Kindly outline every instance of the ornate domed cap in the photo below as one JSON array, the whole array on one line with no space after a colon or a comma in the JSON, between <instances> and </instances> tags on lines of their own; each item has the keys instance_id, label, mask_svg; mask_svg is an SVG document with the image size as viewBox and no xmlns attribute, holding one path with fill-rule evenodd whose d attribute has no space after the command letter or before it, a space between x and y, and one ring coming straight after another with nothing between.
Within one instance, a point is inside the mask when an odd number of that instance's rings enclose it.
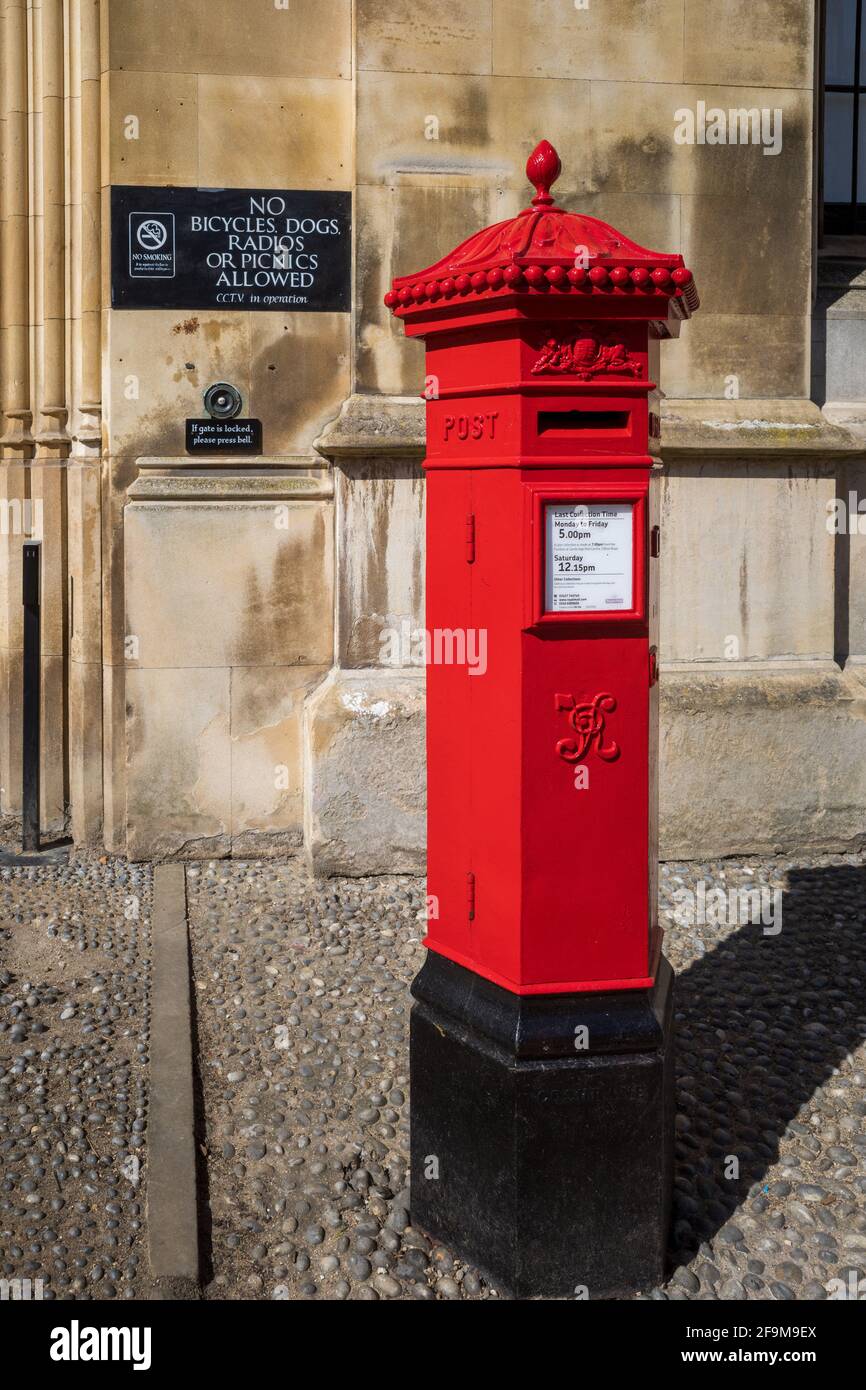
<instances>
[{"instance_id":1,"label":"ornate domed cap","mask_svg":"<svg viewBox=\"0 0 866 1390\"><path fill-rule=\"evenodd\" d=\"M565 210L554 203L549 189L561 173L561 162L555 148L545 139L538 144L527 161L526 174L537 190L530 206L514 218L493 225L472 235L439 262L413 275L396 277L383 302L401 317L416 307L428 309L432 303L464 298L469 301L507 294L604 294L677 299L679 316L687 319L700 305L692 274L680 255L661 253L642 247L599 219Z\"/></svg>"}]
</instances>

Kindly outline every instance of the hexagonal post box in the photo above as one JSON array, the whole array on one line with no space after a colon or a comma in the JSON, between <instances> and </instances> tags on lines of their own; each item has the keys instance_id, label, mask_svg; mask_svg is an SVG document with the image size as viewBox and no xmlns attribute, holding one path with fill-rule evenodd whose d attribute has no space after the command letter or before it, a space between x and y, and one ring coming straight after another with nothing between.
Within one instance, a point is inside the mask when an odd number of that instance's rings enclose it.
<instances>
[{"instance_id":1,"label":"hexagonal post box","mask_svg":"<svg viewBox=\"0 0 866 1390\"><path fill-rule=\"evenodd\" d=\"M672 1142L671 971L662 953L657 903L659 339L674 337L699 302L683 257L646 250L599 220L559 209L549 192L561 166L554 148L542 141L526 164L537 195L520 216L478 232L427 271L397 279L385 299L410 336L426 340L427 454L428 958L412 989L412 1219L518 1296L586 1291L590 1297L652 1285L662 1277L671 1185Z\"/></svg>"}]
</instances>

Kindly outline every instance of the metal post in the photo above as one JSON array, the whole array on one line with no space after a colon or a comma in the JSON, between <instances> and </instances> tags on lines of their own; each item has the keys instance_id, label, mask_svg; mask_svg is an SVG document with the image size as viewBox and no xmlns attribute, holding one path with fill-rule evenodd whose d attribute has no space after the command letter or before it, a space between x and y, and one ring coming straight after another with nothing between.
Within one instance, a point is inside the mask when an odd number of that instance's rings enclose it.
<instances>
[{"instance_id":1,"label":"metal post","mask_svg":"<svg viewBox=\"0 0 866 1390\"><path fill-rule=\"evenodd\" d=\"M22 848L26 851L38 851L40 846L40 737L41 691L40 611L41 543L27 541L23 546L22 598L24 607L23 627L22 812Z\"/></svg>"}]
</instances>

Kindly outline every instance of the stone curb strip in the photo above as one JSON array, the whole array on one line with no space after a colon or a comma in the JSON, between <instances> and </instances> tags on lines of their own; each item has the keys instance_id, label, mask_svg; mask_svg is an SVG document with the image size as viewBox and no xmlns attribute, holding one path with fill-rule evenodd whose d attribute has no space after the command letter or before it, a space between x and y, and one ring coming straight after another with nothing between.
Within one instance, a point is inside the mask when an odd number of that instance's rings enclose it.
<instances>
[{"instance_id":1,"label":"stone curb strip","mask_svg":"<svg viewBox=\"0 0 866 1390\"><path fill-rule=\"evenodd\" d=\"M148 1233L151 1274L156 1283L156 1297L194 1298L199 1296L199 1275L192 1034L185 870L183 863L164 863L154 868L152 1000L147 1192Z\"/></svg>"}]
</instances>

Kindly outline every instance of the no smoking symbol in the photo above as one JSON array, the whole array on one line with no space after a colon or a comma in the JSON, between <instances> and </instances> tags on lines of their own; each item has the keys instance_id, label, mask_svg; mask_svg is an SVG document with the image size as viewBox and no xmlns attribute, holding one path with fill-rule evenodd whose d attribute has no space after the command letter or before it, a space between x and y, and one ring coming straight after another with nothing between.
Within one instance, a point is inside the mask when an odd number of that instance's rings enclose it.
<instances>
[{"instance_id":1,"label":"no smoking symbol","mask_svg":"<svg viewBox=\"0 0 866 1390\"><path fill-rule=\"evenodd\" d=\"M158 250L164 245L167 239L167 230L163 222L152 220L148 220L141 223L137 229L136 234L139 245L148 250Z\"/></svg>"}]
</instances>

